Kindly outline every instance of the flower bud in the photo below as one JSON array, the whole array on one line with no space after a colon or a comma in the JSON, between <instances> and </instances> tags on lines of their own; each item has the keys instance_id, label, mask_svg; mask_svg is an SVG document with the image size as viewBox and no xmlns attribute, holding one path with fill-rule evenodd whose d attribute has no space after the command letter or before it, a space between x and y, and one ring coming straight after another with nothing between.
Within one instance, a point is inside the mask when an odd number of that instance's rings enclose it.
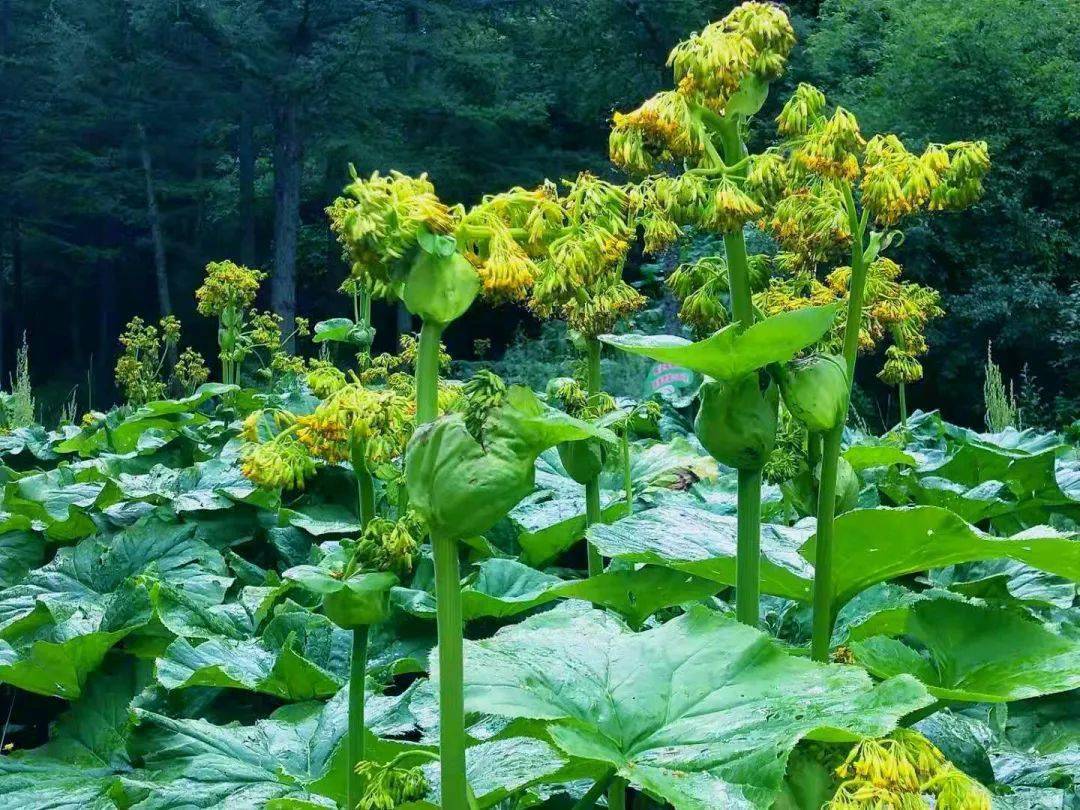
<instances>
[{"instance_id":1,"label":"flower bud","mask_svg":"<svg viewBox=\"0 0 1080 810\"><path fill-rule=\"evenodd\" d=\"M822 432L830 430L843 423L846 417L849 393L849 384L845 362L842 357L826 354L792 361L785 366L779 376L781 394L790 413L811 431Z\"/></svg>"},{"instance_id":2,"label":"flower bud","mask_svg":"<svg viewBox=\"0 0 1080 810\"><path fill-rule=\"evenodd\" d=\"M758 374L751 373L733 381L708 381L701 389L701 404L695 423L695 433L707 451L718 461L728 466L744 470L758 470L763 467L774 447L777 424L778 390L771 382L764 391L759 388Z\"/></svg>"},{"instance_id":3,"label":"flower bud","mask_svg":"<svg viewBox=\"0 0 1080 810\"><path fill-rule=\"evenodd\" d=\"M440 324L449 324L467 311L480 290L481 282L476 270L464 257L455 251L445 255L420 249L409 268L400 296L409 311L428 322Z\"/></svg>"}]
</instances>

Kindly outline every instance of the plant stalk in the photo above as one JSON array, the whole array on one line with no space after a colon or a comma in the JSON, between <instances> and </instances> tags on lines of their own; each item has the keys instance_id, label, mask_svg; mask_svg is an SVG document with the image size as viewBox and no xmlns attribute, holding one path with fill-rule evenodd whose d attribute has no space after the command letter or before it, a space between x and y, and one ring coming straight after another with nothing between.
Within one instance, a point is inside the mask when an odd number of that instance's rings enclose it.
<instances>
[{"instance_id":1,"label":"plant stalk","mask_svg":"<svg viewBox=\"0 0 1080 810\"><path fill-rule=\"evenodd\" d=\"M362 780L355 770L356 764L364 759L366 666L369 629L366 625L352 629L348 713L348 743L349 771L347 783L348 807L356 807L362 792ZM351 462L357 483L358 511L361 528L365 529L375 514L374 480L366 464L365 442L353 439L351 443Z\"/></svg>"},{"instance_id":2,"label":"plant stalk","mask_svg":"<svg viewBox=\"0 0 1080 810\"><path fill-rule=\"evenodd\" d=\"M468 810L468 788L465 769L466 736L465 732L463 690L463 620L461 603L459 559L457 541L451 538L432 536L436 596L439 676L440 761L442 805L443 810ZM424 321L420 333L416 370L416 408L418 426L432 421L438 417L438 392L439 354L442 325Z\"/></svg>"},{"instance_id":3,"label":"plant stalk","mask_svg":"<svg viewBox=\"0 0 1080 810\"><path fill-rule=\"evenodd\" d=\"M365 688L368 636L368 627L362 626L352 630L348 711L348 750L349 772L347 784L347 793L348 807L355 808L360 800L364 782L355 770L356 764L364 760L365 708Z\"/></svg>"},{"instance_id":4,"label":"plant stalk","mask_svg":"<svg viewBox=\"0 0 1080 810\"><path fill-rule=\"evenodd\" d=\"M836 483L841 442L844 426L843 421L824 436L817 510L817 525L811 654L814 660L828 661L834 617L832 573ZM850 186L844 184L844 196L852 232L851 265L852 271L849 286L849 297L843 351L848 373L848 386L847 399L849 405L857 357L866 279L866 264L864 258L863 230Z\"/></svg>"},{"instance_id":5,"label":"plant stalk","mask_svg":"<svg viewBox=\"0 0 1080 810\"><path fill-rule=\"evenodd\" d=\"M590 401L600 392L601 386L600 356L601 345L597 337L586 337L587 381L587 393ZM599 475L585 483L586 509L586 528L601 522ZM595 547L587 541L588 573L590 577L598 575L603 572L603 558Z\"/></svg>"},{"instance_id":6,"label":"plant stalk","mask_svg":"<svg viewBox=\"0 0 1080 810\"><path fill-rule=\"evenodd\" d=\"M597 780L594 784L573 806L571 810L587 810L595 805L596 801L605 791L615 778L615 771L610 771L604 776Z\"/></svg>"},{"instance_id":7,"label":"plant stalk","mask_svg":"<svg viewBox=\"0 0 1080 810\"><path fill-rule=\"evenodd\" d=\"M627 512L627 516L633 516L633 506L634 498L632 484L632 476L630 446L629 436L630 428L628 423L623 430L621 438L622 461L623 471L623 479Z\"/></svg>"},{"instance_id":8,"label":"plant stalk","mask_svg":"<svg viewBox=\"0 0 1080 810\"><path fill-rule=\"evenodd\" d=\"M437 616L439 678L440 752L442 810L464 810L468 807L465 765L466 736L464 718L463 681L463 619L461 601L458 550L457 542L450 538L432 536L434 558Z\"/></svg>"},{"instance_id":9,"label":"plant stalk","mask_svg":"<svg viewBox=\"0 0 1080 810\"><path fill-rule=\"evenodd\" d=\"M741 623L756 627L759 619L760 584L760 528L761 470L739 470L737 480L737 535L736 616Z\"/></svg>"},{"instance_id":10,"label":"plant stalk","mask_svg":"<svg viewBox=\"0 0 1080 810\"><path fill-rule=\"evenodd\" d=\"M906 384L901 380L898 384L898 390L900 419L901 427L906 430L908 413L906 398Z\"/></svg>"},{"instance_id":11,"label":"plant stalk","mask_svg":"<svg viewBox=\"0 0 1080 810\"><path fill-rule=\"evenodd\" d=\"M438 404L439 354L443 326L427 321L423 321L418 343L415 378L416 382L416 418L418 426L432 421L438 417Z\"/></svg>"},{"instance_id":12,"label":"plant stalk","mask_svg":"<svg viewBox=\"0 0 1080 810\"><path fill-rule=\"evenodd\" d=\"M751 626L757 626L759 614L760 586L760 522L761 470L738 470L736 612L738 619ZM739 331L749 327L755 322L747 252L743 228L723 234L727 260L729 288L732 315ZM746 156L746 149L739 133L738 121L724 122L719 129L724 158L728 165L734 165ZM736 175L745 176L744 167Z\"/></svg>"},{"instance_id":13,"label":"plant stalk","mask_svg":"<svg viewBox=\"0 0 1080 810\"><path fill-rule=\"evenodd\" d=\"M608 806L609 810L625 810L626 806L626 794L627 784L625 780L620 777L615 777L609 786L608 791Z\"/></svg>"}]
</instances>

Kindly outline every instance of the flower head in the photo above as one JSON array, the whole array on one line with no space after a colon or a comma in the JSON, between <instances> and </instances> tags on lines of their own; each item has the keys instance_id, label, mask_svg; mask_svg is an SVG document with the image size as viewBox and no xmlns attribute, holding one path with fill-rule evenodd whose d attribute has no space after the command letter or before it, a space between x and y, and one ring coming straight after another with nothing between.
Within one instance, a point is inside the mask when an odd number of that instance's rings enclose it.
<instances>
[{"instance_id":1,"label":"flower head","mask_svg":"<svg viewBox=\"0 0 1080 810\"><path fill-rule=\"evenodd\" d=\"M389 462L401 455L411 434L414 420L414 407L411 400L392 390L367 388L355 380L333 392L311 414L296 416L297 439L315 456L331 463L353 459L354 443L361 443L367 464L377 465Z\"/></svg>"},{"instance_id":2,"label":"flower head","mask_svg":"<svg viewBox=\"0 0 1080 810\"><path fill-rule=\"evenodd\" d=\"M240 466L243 475L257 485L264 488L303 489L307 479L315 474L315 464L305 447L287 433L265 442L244 444Z\"/></svg>"},{"instance_id":3,"label":"flower head","mask_svg":"<svg viewBox=\"0 0 1080 810\"><path fill-rule=\"evenodd\" d=\"M211 317L219 316L227 309L244 309L252 304L258 291L260 283L266 276L263 272L227 260L207 263L203 284L196 290L197 309L200 314Z\"/></svg>"},{"instance_id":4,"label":"flower head","mask_svg":"<svg viewBox=\"0 0 1080 810\"><path fill-rule=\"evenodd\" d=\"M333 230L344 247L352 265L352 273L370 290L386 291L394 266L414 249L422 231L446 235L452 232L460 214L440 201L431 182L423 174L415 178L393 170L388 176L375 172L366 179L356 176L341 196L327 210Z\"/></svg>"}]
</instances>

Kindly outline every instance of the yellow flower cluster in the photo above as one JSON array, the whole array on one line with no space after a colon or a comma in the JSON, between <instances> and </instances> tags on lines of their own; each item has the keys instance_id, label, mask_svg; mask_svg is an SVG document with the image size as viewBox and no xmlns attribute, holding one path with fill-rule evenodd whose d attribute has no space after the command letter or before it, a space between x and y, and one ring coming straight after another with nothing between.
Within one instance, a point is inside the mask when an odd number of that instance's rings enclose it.
<instances>
[{"instance_id":1,"label":"yellow flower cluster","mask_svg":"<svg viewBox=\"0 0 1080 810\"><path fill-rule=\"evenodd\" d=\"M880 257L867 267L864 295L863 316L859 339L860 349L871 352L886 335L892 334L906 355L912 358L929 350L925 338L925 327L929 321L944 314L939 302L941 297L935 290L912 283L900 281L901 267L891 259ZM850 282L851 268L837 267L826 279L826 283L839 299L846 300ZM909 365L908 373L915 374L915 368ZM921 378L921 367L917 373Z\"/></svg>"},{"instance_id":2,"label":"yellow flower cluster","mask_svg":"<svg viewBox=\"0 0 1080 810\"><path fill-rule=\"evenodd\" d=\"M287 431L269 441L261 443L246 443L242 451L240 468L244 476L260 487L271 489L303 489L306 481L315 474L315 465L306 448Z\"/></svg>"},{"instance_id":3,"label":"yellow flower cluster","mask_svg":"<svg viewBox=\"0 0 1080 810\"><path fill-rule=\"evenodd\" d=\"M347 384L347 376L330 361L321 359L311 359L308 363L308 368L305 378L308 386L317 397L325 399Z\"/></svg>"},{"instance_id":4,"label":"yellow flower cluster","mask_svg":"<svg viewBox=\"0 0 1080 810\"><path fill-rule=\"evenodd\" d=\"M364 387L357 379L335 391L310 414L296 416L297 438L313 455L330 463L351 460L354 441L363 443L365 459L371 466L388 463L401 455L412 432L414 421L414 405L412 400L390 389L378 390Z\"/></svg>"},{"instance_id":5,"label":"yellow flower cluster","mask_svg":"<svg viewBox=\"0 0 1080 810\"><path fill-rule=\"evenodd\" d=\"M858 178L860 173L859 158L866 144L855 116L842 107L838 106L830 118L820 118L800 141L791 155L797 165L819 176L833 179L852 181Z\"/></svg>"},{"instance_id":6,"label":"yellow flower cluster","mask_svg":"<svg viewBox=\"0 0 1080 810\"><path fill-rule=\"evenodd\" d=\"M983 181L990 168L990 159L987 145L984 141L970 142L964 141L948 144L944 148L950 159L948 168L943 171L942 181L933 191L929 204L930 210L938 211L951 210L960 210L971 205L981 197L983 190Z\"/></svg>"},{"instance_id":7,"label":"yellow flower cluster","mask_svg":"<svg viewBox=\"0 0 1080 810\"><path fill-rule=\"evenodd\" d=\"M396 766L396 759L386 763L378 763L368 760L363 760L355 764L355 772L361 776L363 784L361 798L355 810L392 810L403 805L422 799L428 791L428 784L423 771L418 767L408 768Z\"/></svg>"},{"instance_id":8,"label":"yellow flower cluster","mask_svg":"<svg viewBox=\"0 0 1080 810\"><path fill-rule=\"evenodd\" d=\"M696 337L703 338L729 323L728 313L722 297L728 290L728 270L726 260L722 257L705 257L694 262L680 264L666 279L666 284L680 303L679 319L690 328Z\"/></svg>"},{"instance_id":9,"label":"yellow flower cluster","mask_svg":"<svg viewBox=\"0 0 1080 810\"><path fill-rule=\"evenodd\" d=\"M390 571L402 577L412 571L415 559L419 552L419 538L423 536L423 530L419 518L411 510L396 520L379 517L372 519L365 528L357 543L356 549L355 562L360 570Z\"/></svg>"},{"instance_id":10,"label":"yellow flower cluster","mask_svg":"<svg viewBox=\"0 0 1080 810\"><path fill-rule=\"evenodd\" d=\"M527 305L539 317L562 317L573 328L587 335L595 335L610 330L618 319L640 308L646 300L622 279L622 270L635 230L635 215L640 202L640 195L623 186L613 185L585 172L568 185L567 193L560 199L565 224L560 233L549 245L547 255L539 265L540 272Z\"/></svg>"},{"instance_id":11,"label":"yellow flower cluster","mask_svg":"<svg viewBox=\"0 0 1080 810\"><path fill-rule=\"evenodd\" d=\"M669 57L668 63L673 69L679 91L685 94L698 94L710 108L721 113L729 100L750 76L766 82L776 78L783 72L787 57L795 43L794 32L786 14L779 6L771 3L747 2L737 7L724 18L676 45Z\"/></svg>"},{"instance_id":12,"label":"yellow flower cluster","mask_svg":"<svg viewBox=\"0 0 1080 810\"><path fill-rule=\"evenodd\" d=\"M900 383L911 383L919 381L923 375L923 368L916 356L904 350L898 344L887 347L886 354L886 360L881 371L876 375L884 382L891 385L896 385Z\"/></svg>"},{"instance_id":13,"label":"yellow flower cluster","mask_svg":"<svg viewBox=\"0 0 1080 810\"><path fill-rule=\"evenodd\" d=\"M615 410L617 406L613 397L605 392L598 392L590 397L586 389L576 378L560 377L549 381L546 392L549 401L559 406L564 412L576 418L589 421L598 419Z\"/></svg>"},{"instance_id":14,"label":"yellow flower cluster","mask_svg":"<svg viewBox=\"0 0 1080 810\"><path fill-rule=\"evenodd\" d=\"M355 277L362 280L365 287L374 291L384 290L391 280L392 267L414 248L422 230L437 234L450 234L456 225L461 213L441 203L425 173L416 178L394 171L387 176L376 172L367 178L354 177L353 181L327 210L332 229L345 248Z\"/></svg>"},{"instance_id":15,"label":"yellow flower cluster","mask_svg":"<svg viewBox=\"0 0 1080 810\"><path fill-rule=\"evenodd\" d=\"M767 227L781 247L783 252L777 262L782 268L793 271L811 271L837 248L850 242L852 236L851 225L840 189L831 183L819 183L791 191L778 202L770 216L763 219L761 224Z\"/></svg>"},{"instance_id":16,"label":"yellow flower cluster","mask_svg":"<svg viewBox=\"0 0 1080 810\"><path fill-rule=\"evenodd\" d=\"M826 98L819 89L810 84L802 82L797 87L782 109L776 120L779 133L784 136L794 138L805 136L809 133L812 125L821 119L821 115L826 105Z\"/></svg>"},{"instance_id":17,"label":"yellow flower cluster","mask_svg":"<svg viewBox=\"0 0 1080 810\"><path fill-rule=\"evenodd\" d=\"M777 118L778 132L788 138L789 164L783 168L771 157L772 165L755 166L756 157L752 160L747 188L761 200L780 199L767 221L782 243L795 243L787 248L800 257L804 268L822 261L829 250L840 247L851 231L843 195L844 183L856 187L861 205L878 226L893 226L906 216L925 210L955 210L973 204L982 193L982 182L991 164L985 142L959 142L943 145L931 144L920 154L911 153L895 135L883 134L865 140L855 117L841 106L826 116L826 99L819 89L800 83ZM836 228L813 228L803 221L808 198L824 197L825 208L835 214L824 219L835 220Z\"/></svg>"},{"instance_id":18,"label":"yellow flower cluster","mask_svg":"<svg viewBox=\"0 0 1080 810\"><path fill-rule=\"evenodd\" d=\"M208 380L209 372L204 359L200 353L189 347L181 352L173 369L173 374L178 383L186 392L190 393L197 387Z\"/></svg>"},{"instance_id":19,"label":"yellow flower cluster","mask_svg":"<svg viewBox=\"0 0 1080 810\"><path fill-rule=\"evenodd\" d=\"M209 372L201 355L190 347L183 350L170 372L166 366L166 354L179 343L181 328L180 321L172 315L162 318L157 326L145 323L141 317L132 318L118 338L123 348L115 368L115 379L127 402L137 404L163 398L168 392L170 379L185 392L189 392L207 379Z\"/></svg>"},{"instance_id":20,"label":"yellow flower cluster","mask_svg":"<svg viewBox=\"0 0 1080 810\"><path fill-rule=\"evenodd\" d=\"M491 412L502 405L506 401L507 387L504 381L491 371L482 369L474 374L460 389L453 403L453 409L462 413L467 427L471 435L479 441L483 442L483 426Z\"/></svg>"},{"instance_id":21,"label":"yellow flower cluster","mask_svg":"<svg viewBox=\"0 0 1080 810\"><path fill-rule=\"evenodd\" d=\"M464 254L474 265L481 280L485 297L494 301L519 301L525 298L539 271L535 262L544 253L546 241L562 224L564 214L554 184L546 183L535 189L514 188L504 193L487 196L465 215L457 232L459 243L464 246Z\"/></svg>"},{"instance_id":22,"label":"yellow flower cluster","mask_svg":"<svg viewBox=\"0 0 1080 810\"><path fill-rule=\"evenodd\" d=\"M609 155L616 165L629 172L647 173L653 170L658 162L670 162L675 160L700 157L704 149L703 140L707 136L699 119L694 116L686 96L676 91L664 91L653 96L636 109L628 113L614 112L612 130L609 137Z\"/></svg>"},{"instance_id":23,"label":"yellow flower cluster","mask_svg":"<svg viewBox=\"0 0 1080 810\"><path fill-rule=\"evenodd\" d=\"M985 788L953 766L929 740L913 730L901 729L882 739L868 739L856 745L845 760L836 770L836 774L842 781L831 801L825 805L826 810L923 810L931 806L922 796L932 796L937 810L991 810L990 796Z\"/></svg>"},{"instance_id":24,"label":"yellow flower cluster","mask_svg":"<svg viewBox=\"0 0 1080 810\"><path fill-rule=\"evenodd\" d=\"M252 304L258 291L260 283L265 277L266 273L227 260L207 263L203 284L196 290L197 309L200 314L210 317L220 316L226 309L244 309Z\"/></svg>"},{"instance_id":25,"label":"yellow flower cluster","mask_svg":"<svg viewBox=\"0 0 1080 810\"><path fill-rule=\"evenodd\" d=\"M734 9L724 18L707 26L674 47L667 62L673 69L677 90L658 93L630 113L615 113L609 143L609 153L613 162L629 172L650 173L660 164L682 159L699 162L712 147L703 117L723 115L730 100L749 86L773 80L781 75L795 40L794 32L786 14L778 4L759 2L745 2Z\"/></svg>"}]
</instances>

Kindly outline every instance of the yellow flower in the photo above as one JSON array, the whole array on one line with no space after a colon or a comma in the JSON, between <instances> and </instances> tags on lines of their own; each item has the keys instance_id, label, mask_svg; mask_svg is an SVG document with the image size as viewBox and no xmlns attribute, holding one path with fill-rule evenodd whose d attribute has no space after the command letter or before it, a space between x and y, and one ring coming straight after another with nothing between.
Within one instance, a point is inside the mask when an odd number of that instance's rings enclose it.
<instances>
[{"instance_id":1,"label":"yellow flower","mask_svg":"<svg viewBox=\"0 0 1080 810\"><path fill-rule=\"evenodd\" d=\"M443 234L452 233L461 214L441 202L426 175L415 178L392 170L388 176L376 172L366 179L356 176L341 196L327 209L332 229L345 248L351 260L353 273L369 290L385 292L391 279L391 268L414 248L421 231Z\"/></svg>"},{"instance_id":2,"label":"yellow flower","mask_svg":"<svg viewBox=\"0 0 1080 810\"><path fill-rule=\"evenodd\" d=\"M265 277L265 273L226 260L207 264L203 283L196 292L197 308L199 313L209 317L220 316L223 311L230 308L243 309L251 305L258 291L260 283Z\"/></svg>"},{"instance_id":3,"label":"yellow flower","mask_svg":"<svg viewBox=\"0 0 1080 810\"><path fill-rule=\"evenodd\" d=\"M346 385L347 380L344 373L327 360L311 359L308 364L308 370L306 376L306 381L309 387L316 396L324 399Z\"/></svg>"},{"instance_id":4,"label":"yellow flower","mask_svg":"<svg viewBox=\"0 0 1080 810\"><path fill-rule=\"evenodd\" d=\"M524 250L512 236L507 228L500 226L494 229L488 243L488 256L476 267L486 296L494 301L523 300L539 270Z\"/></svg>"},{"instance_id":5,"label":"yellow flower","mask_svg":"<svg viewBox=\"0 0 1080 810\"><path fill-rule=\"evenodd\" d=\"M762 213L762 208L734 182L723 177L717 184L713 196L711 207L704 213L700 225L725 233L741 230L745 223Z\"/></svg>"},{"instance_id":6,"label":"yellow flower","mask_svg":"<svg viewBox=\"0 0 1080 810\"><path fill-rule=\"evenodd\" d=\"M256 485L266 488L303 489L305 481L315 474L315 465L305 447L288 435L282 435L263 443L245 445L242 454L240 467L243 474Z\"/></svg>"},{"instance_id":7,"label":"yellow flower","mask_svg":"<svg viewBox=\"0 0 1080 810\"><path fill-rule=\"evenodd\" d=\"M703 140L707 137L700 122L692 113L687 98L679 92L667 91L657 94L629 113L614 113L613 127L609 140L609 153L612 161L624 170L643 173L651 171L657 163L700 156L703 151Z\"/></svg>"},{"instance_id":8,"label":"yellow flower","mask_svg":"<svg viewBox=\"0 0 1080 810\"><path fill-rule=\"evenodd\" d=\"M805 83L800 83L783 108L777 119L778 129L781 134L789 137L806 135L813 126L819 122L826 103L826 99L823 93L812 85Z\"/></svg>"},{"instance_id":9,"label":"yellow flower","mask_svg":"<svg viewBox=\"0 0 1080 810\"><path fill-rule=\"evenodd\" d=\"M373 465L391 461L401 455L411 434L414 420L414 406L412 401L392 390L378 390L366 388L358 382L352 382L335 391L310 414L296 417L298 440L307 447L312 454L331 463L351 460L354 441L363 443L367 462Z\"/></svg>"}]
</instances>

